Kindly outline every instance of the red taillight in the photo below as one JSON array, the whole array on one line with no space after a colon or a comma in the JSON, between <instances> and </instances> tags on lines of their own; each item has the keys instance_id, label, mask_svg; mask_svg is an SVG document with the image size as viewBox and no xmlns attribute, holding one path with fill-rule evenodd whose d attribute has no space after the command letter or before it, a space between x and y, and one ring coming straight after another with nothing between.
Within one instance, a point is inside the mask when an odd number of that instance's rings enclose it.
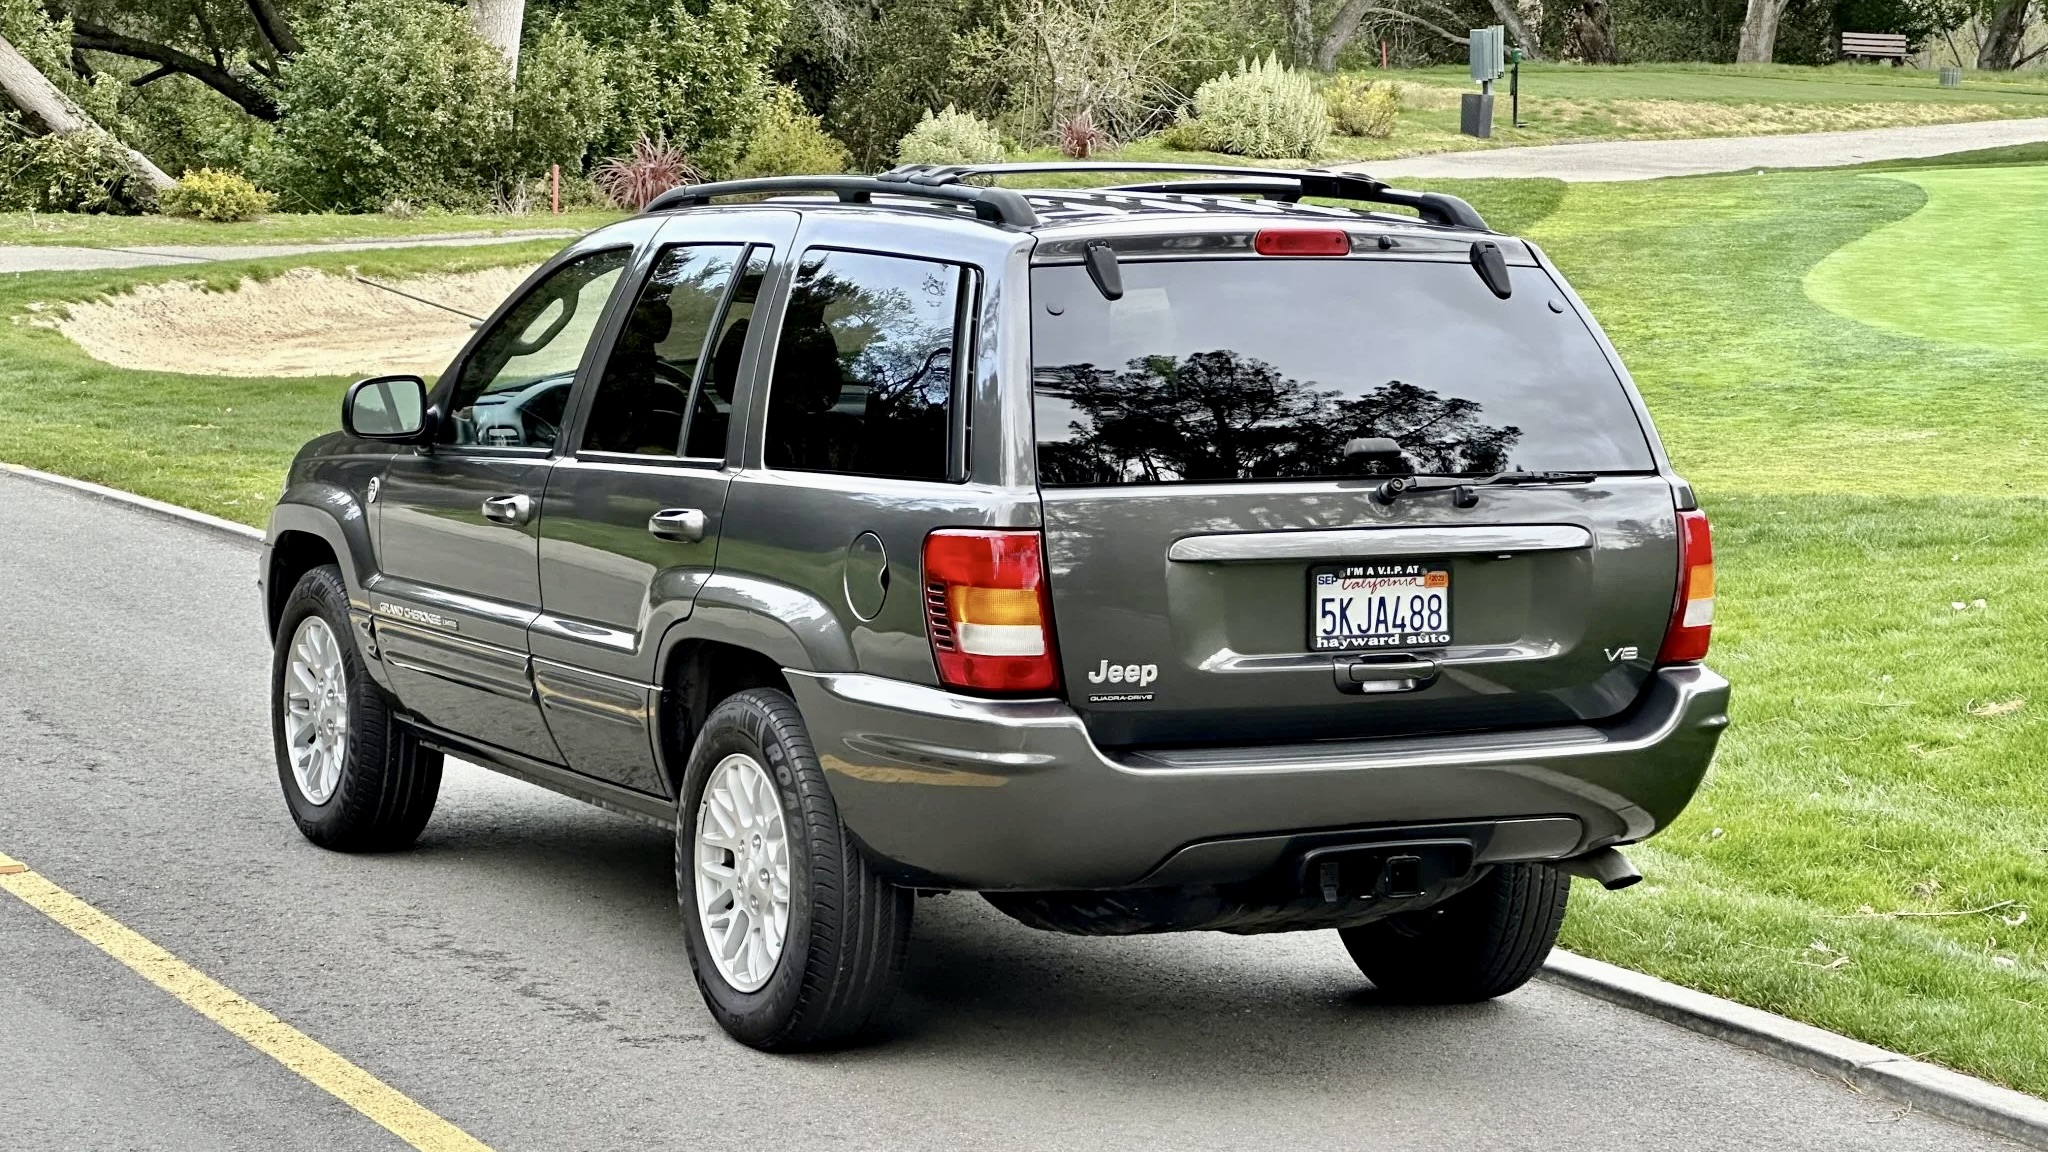
<instances>
[{"instance_id":1,"label":"red taillight","mask_svg":"<svg viewBox=\"0 0 2048 1152\"><path fill-rule=\"evenodd\" d=\"M1045 692L1058 684L1049 602L1042 561L1042 540L1038 531L948 530L935 531L926 538L923 557L928 629L941 683L952 688L992 692Z\"/></svg>"},{"instance_id":2,"label":"red taillight","mask_svg":"<svg viewBox=\"0 0 2048 1152\"><path fill-rule=\"evenodd\" d=\"M1264 229L1257 232L1254 238L1254 249L1257 254L1269 256L1345 256L1351 252L1349 233L1340 229L1314 229L1289 228L1285 229Z\"/></svg>"},{"instance_id":3,"label":"red taillight","mask_svg":"<svg viewBox=\"0 0 2048 1152\"><path fill-rule=\"evenodd\" d=\"M1714 599L1714 570L1710 525L1704 513L1696 510L1678 511L1680 543L1679 583L1674 612L1658 657L1658 664L1699 662L1706 657L1711 639Z\"/></svg>"}]
</instances>

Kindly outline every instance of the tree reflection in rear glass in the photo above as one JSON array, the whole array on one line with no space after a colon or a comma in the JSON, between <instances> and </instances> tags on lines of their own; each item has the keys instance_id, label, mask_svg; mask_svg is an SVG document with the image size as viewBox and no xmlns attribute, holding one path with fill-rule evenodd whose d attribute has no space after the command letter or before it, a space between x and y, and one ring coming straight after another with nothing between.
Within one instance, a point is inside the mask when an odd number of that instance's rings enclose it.
<instances>
[{"instance_id":1,"label":"tree reflection in rear glass","mask_svg":"<svg viewBox=\"0 0 2048 1152\"><path fill-rule=\"evenodd\" d=\"M1125 298L1105 301L1078 266L1034 270L1034 360L1041 483L1055 486L1328 477L1378 472L1485 474L1507 469L1641 471L1654 466L1633 408L1591 333L1571 310L1552 311L1556 290L1537 290L1538 269L1517 269L1528 287L1508 300L1497 300L1463 261L1279 260L1125 262ZM1399 452L1345 454L1346 445L1362 438L1392 440Z\"/></svg>"}]
</instances>

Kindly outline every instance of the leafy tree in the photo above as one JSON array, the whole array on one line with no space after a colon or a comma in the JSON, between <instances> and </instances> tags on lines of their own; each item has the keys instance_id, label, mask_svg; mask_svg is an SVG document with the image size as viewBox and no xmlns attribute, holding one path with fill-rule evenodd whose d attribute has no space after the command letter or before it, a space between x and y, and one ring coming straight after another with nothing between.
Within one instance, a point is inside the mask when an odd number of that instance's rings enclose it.
<instances>
[{"instance_id":1,"label":"leafy tree","mask_svg":"<svg viewBox=\"0 0 2048 1152\"><path fill-rule=\"evenodd\" d=\"M1344 468L1346 443L1358 438L1390 439L1398 444L1406 471L1484 473L1502 470L1522 433L1517 427L1486 425L1479 404L1394 379L1353 399L1283 375L1274 365L1224 349L1182 357L1154 356L1135 359L1116 372L1085 364L1041 368L1037 390L1065 399L1077 413L1064 443L1041 445L1041 468L1060 484L1091 484L1136 477L1158 480L1223 480L1335 474Z\"/></svg>"},{"instance_id":2,"label":"leafy tree","mask_svg":"<svg viewBox=\"0 0 2048 1152\"><path fill-rule=\"evenodd\" d=\"M617 94L617 111L601 146L615 151L639 137L671 141L687 150L698 168L716 174L733 169L767 111L772 81L768 68L789 15L787 0L704 0L700 8L682 0L595 0L565 14L605 57L608 80Z\"/></svg>"},{"instance_id":3,"label":"leafy tree","mask_svg":"<svg viewBox=\"0 0 2048 1152\"><path fill-rule=\"evenodd\" d=\"M477 35L461 11L429 0L357 0L335 7L306 25L303 48L282 66L277 85L279 117L275 150L266 163L265 182L280 193L286 206L375 210L397 196L448 204L495 184L504 174L513 100L504 59Z\"/></svg>"},{"instance_id":4,"label":"leafy tree","mask_svg":"<svg viewBox=\"0 0 2048 1152\"><path fill-rule=\"evenodd\" d=\"M610 60L564 19L549 18L534 33L531 28L514 98L512 155L508 158L514 172L530 174L544 172L550 164L561 164L567 171L580 172L594 145L613 132L619 96L610 78Z\"/></svg>"}]
</instances>

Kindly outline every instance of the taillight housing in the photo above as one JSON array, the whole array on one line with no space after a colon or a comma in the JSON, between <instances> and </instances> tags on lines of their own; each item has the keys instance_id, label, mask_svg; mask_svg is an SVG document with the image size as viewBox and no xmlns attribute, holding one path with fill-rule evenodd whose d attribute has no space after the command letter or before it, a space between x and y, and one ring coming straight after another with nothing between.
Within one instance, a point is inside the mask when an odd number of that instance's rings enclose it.
<instances>
[{"instance_id":1,"label":"taillight housing","mask_svg":"<svg viewBox=\"0 0 2048 1152\"><path fill-rule=\"evenodd\" d=\"M1680 539L1679 576L1675 608L1658 657L1658 664L1694 663L1704 659L1709 649L1712 628L1714 600L1714 574L1711 532L1707 516L1699 510L1682 510L1677 513Z\"/></svg>"},{"instance_id":2,"label":"taillight housing","mask_svg":"<svg viewBox=\"0 0 2048 1152\"><path fill-rule=\"evenodd\" d=\"M1313 257L1350 255L1351 241L1348 231L1340 229L1314 229L1294 227L1262 229L1255 233L1253 247L1256 254L1268 256L1298 256Z\"/></svg>"},{"instance_id":3,"label":"taillight housing","mask_svg":"<svg viewBox=\"0 0 2048 1152\"><path fill-rule=\"evenodd\" d=\"M923 559L927 625L940 680L948 688L990 693L1043 693L1055 689L1059 683L1049 598L1044 575L1042 535L1035 531L948 529L932 532L925 540Z\"/></svg>"}]
</instances>

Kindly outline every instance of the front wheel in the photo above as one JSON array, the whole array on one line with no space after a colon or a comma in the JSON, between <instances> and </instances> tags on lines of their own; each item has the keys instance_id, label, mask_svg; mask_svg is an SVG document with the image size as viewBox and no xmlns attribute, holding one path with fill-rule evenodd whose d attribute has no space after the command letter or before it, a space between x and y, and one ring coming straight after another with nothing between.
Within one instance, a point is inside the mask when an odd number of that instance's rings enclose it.
<instances>
[{"instance_id":1,"label":"front wheel","mask_svg":"<svg viewBox=\"0 0 2048 1152\"><path fill-rule=\"evenodd\" d=\"M822 1047L851 1040L867 1028L887 1002L907 955L913 896L877 875L841 821L795 702L779 690L751 689L728 698L711 711L692 750L678 799L675 858L678 898L696 982L714 1019L733 1037L755 1048L772 1051Z\"/></svg>"},{"instance_id":2,"label":"front wheel","mask_svg":"<svg viewBox=\"0 0 2048 1152\"><path fill-rule=\"evenodd\" d=\"M278 771L290 812L301 833L316 844L343 852L386 851L411 846L430 817L439 789L444 760L396 722L390 698L370 679L349 629L347 592L339 569L329 564L307 572L289 594L277 629L272 678L273 732Z\"/></svg>"},{"instance_id":3,"label":"front wheel","mask_svg":"<svg viewBox=\"0 0 2048 1152\"><path fill-rule=\"evenodd\" d=\"M1435 906L1339 931L1345 947L1364 975L1389 998L1420 1003L1472 1003L1501 996L1520 987L1538 970L1554 944L1565 915L1569 877L1544 864L1500 864L1475 885Z\"/></svg>"}]
</instances>

